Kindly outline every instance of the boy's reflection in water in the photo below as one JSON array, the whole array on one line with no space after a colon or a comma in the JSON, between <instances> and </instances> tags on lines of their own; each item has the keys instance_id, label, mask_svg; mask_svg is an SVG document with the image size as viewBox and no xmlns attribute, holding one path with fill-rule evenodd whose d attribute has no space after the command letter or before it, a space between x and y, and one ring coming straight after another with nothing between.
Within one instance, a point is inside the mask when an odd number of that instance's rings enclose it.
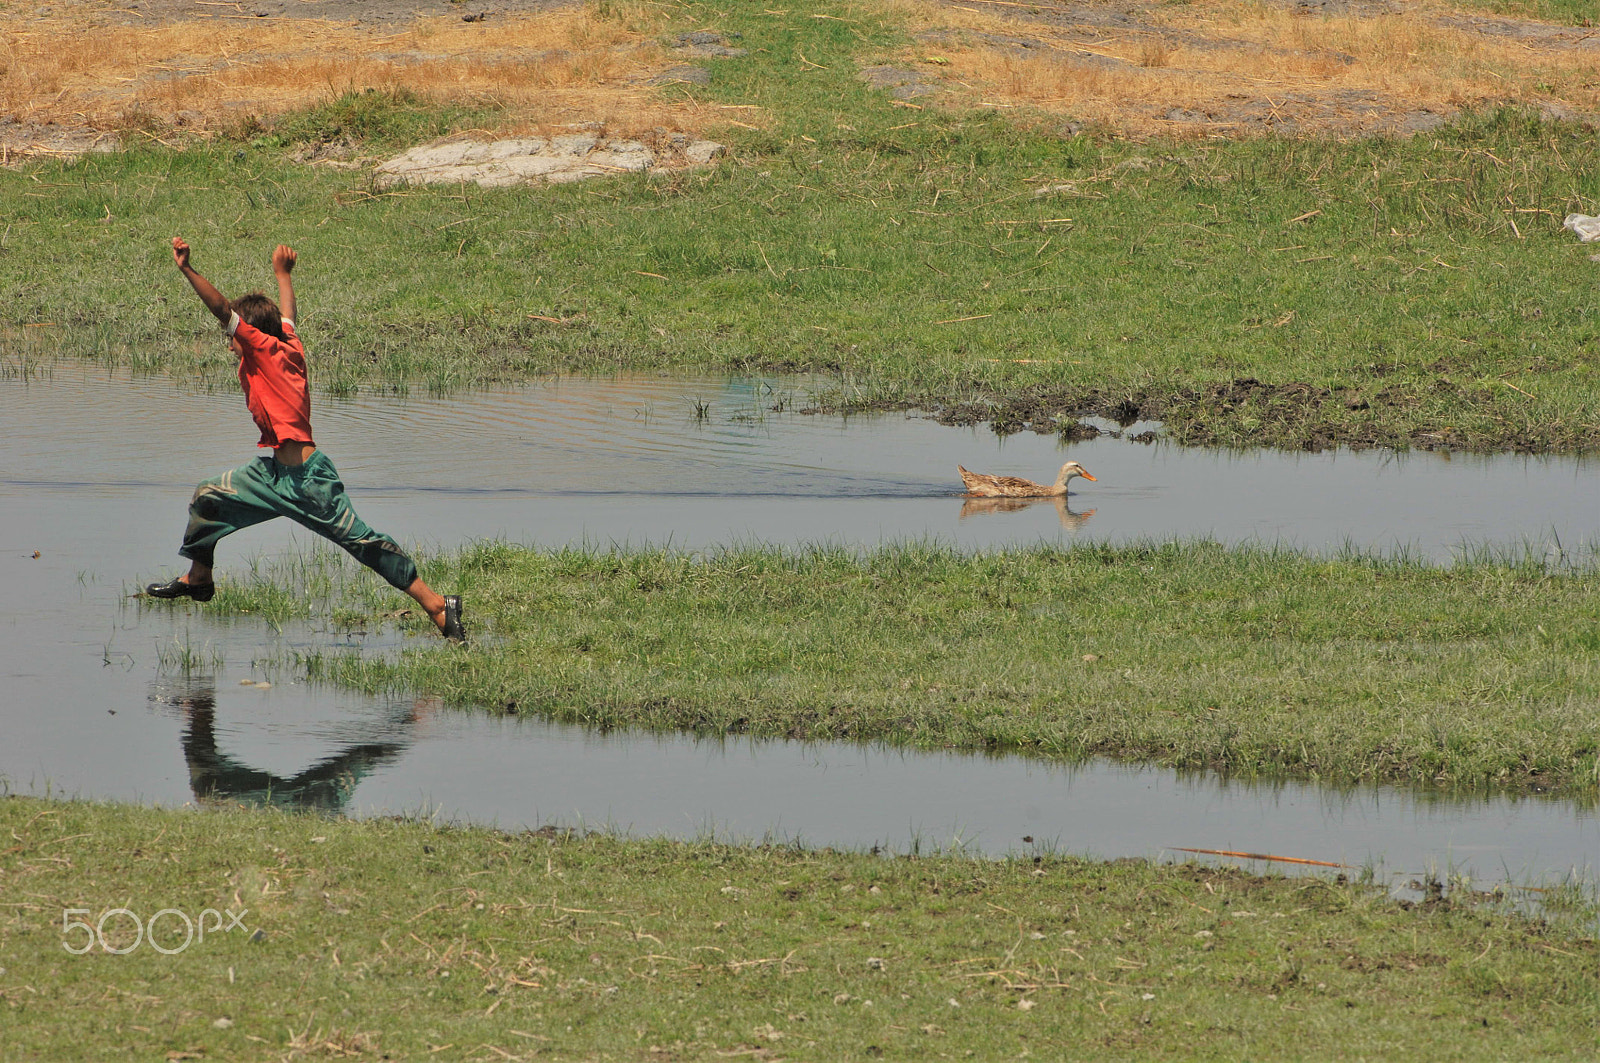
<instances>
[{"instance_id":1,"label":"boy's reflection in water","mask_svg":"<svg viewBox=\"0 0 1600 1063\"><path fill-rule=\"evenodd\" d=\"M150 701L176 708L187 723L181 741L194 795L202 803L229 803L341 814L359 782L380 765L394 759L410 745L410 738L376 740L349 745L289 778L249 767L218 748L215 733L216 692L212 681L202 679L175 685L153 683ZM431 706L421 699L412 705L397 705L376 723L382 731L409 731Z\"/></svg>"}]
</instances>

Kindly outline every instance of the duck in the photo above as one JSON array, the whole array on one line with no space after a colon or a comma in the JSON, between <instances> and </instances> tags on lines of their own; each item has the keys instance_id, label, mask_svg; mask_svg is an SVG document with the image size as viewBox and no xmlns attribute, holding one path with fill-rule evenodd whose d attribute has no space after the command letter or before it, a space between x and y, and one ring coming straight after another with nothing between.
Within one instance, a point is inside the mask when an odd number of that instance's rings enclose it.
<instances>
[{"instance_id":1,"label":"duck","mask_svg":"<svg viewBox=\"0 0 1600 1063\"><path fill-rule=\"evenodd\" d=\"M1090 481L1097 479L1075 461L1068 461L1062 466L1054 483L1050 485L1039 484L1022 478L973 473L958 464L958 471L970 495L981 497L999 497L1022 498L1067 496L1067 482L1074 477L1082 477Z\"/></svg>"}]
</instances>

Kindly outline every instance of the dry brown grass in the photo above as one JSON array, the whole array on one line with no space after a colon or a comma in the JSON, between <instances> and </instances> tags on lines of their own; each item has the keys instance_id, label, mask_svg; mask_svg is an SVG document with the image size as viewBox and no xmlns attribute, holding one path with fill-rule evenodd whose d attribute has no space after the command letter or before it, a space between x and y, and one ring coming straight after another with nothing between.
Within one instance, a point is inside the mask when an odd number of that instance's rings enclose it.
<instances>
[{"instance_id":1,"label":"dry brown grass","mask_svg":"<svg viewBox=\"0 0 1600 1063\"><path fill-rule=\"evenodd\" d=\"M1554 102L1581 113L1600 112L1600 83L1593 54L1572 43L1525 41L1478 32L1440 19L1447 7L1416 7L1397 15L1308 17L1285 7L1241 0L1193 0L1185 5L1079 3L1068 9L1040 3L1042 16L1018 5L976 8L930 0L880 0L924 38L915 50L894 58L905 63L935 54L950 63L940 69L963 103L1037 108L1138 135L1177 131L1233 132L1291 122L1298 128L1348 134L1380 128L1421 112L1450 115L1465 107L1502 102L1535 105ZM1133 14L1135 25L1114 25L1104 16L1114 11ZM1029 39L1047 47L1022 49L999 38ZM1173 111L1188 112L1183 122L1166 117Z\"/></svg>"},{"instance_id":2,"label":"dry brown grass","mask_svg":"<svg viewBox=\"0 0 1600 1063\"><path fill-rule=\"evenodd\" d=\"M184 128L202 133L238 123L245 116L267 116L311 104L348 89L403 89L500 106L510 133L577 120L599 121L620 134L658 126L682 128L686 114L640 82L673 63L656 43L647 18L600 18L585 8L467 23L457 18L420 20L395 31L321 20L205 18L150 27L106 24L91 8L67 4L50 21L0 22L0 113L24 123L74 125L99 130L160 127L181 114Z\"/></svg>"}]
</instances>

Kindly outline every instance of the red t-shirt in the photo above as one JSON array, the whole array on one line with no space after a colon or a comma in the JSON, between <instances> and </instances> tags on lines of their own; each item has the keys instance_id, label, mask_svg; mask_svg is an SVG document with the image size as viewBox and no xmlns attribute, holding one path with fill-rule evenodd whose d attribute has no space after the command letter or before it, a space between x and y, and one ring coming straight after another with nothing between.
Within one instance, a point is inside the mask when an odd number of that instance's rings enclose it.
<instances>
[{"instance_id":1,"label":"red t-shirt","mask_svg":"<svg viewBox=\"0 0 1600 1063\"><path fill-rule=\"evenodd\" d=\"M310 420L310 401L304 347L295 333L292 321L286 318L281 323L286 340L280 340L253 327L234 313L227 326L228 334L238 340L244 352L238 370L238 377L253 419L261 430L260 447L275 447L282 443L296 441L314 444Z\"/></svg>"}]
</instances>

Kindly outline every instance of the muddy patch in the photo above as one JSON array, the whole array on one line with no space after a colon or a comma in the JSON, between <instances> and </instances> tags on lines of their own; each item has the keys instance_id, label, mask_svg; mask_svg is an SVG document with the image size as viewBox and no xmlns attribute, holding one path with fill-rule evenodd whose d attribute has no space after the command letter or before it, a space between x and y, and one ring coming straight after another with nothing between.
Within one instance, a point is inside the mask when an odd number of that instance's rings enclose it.
<instances>
[{"instance_id":1,"label":"muddy patch","mask_svg":"<svg viewBox=\"0 0 1600 1063\"><path fill-rule=\"evenodd\" d=\"M945 401L925 396L914 402L818 402L802 413L822 414L923 409L941 425L964 427L988 426L1000 438L1026 432L1079 442L1107 434L1123 438L1122 430L1147 422L1162 422L1161 438L1180 445L1200 447L1269 446L1315 453L1340 448L1537 454L1564 451L1586 451L1600 447L1600 427L1562 425L1511 429L1501 420L1476 426L1429 423L1425 411L1441 397L1460 398L1463 394L1488 410L1503 397L1483 389L1469 391L1446 377L1386 382L1375 366L1372 380L1333 389L1299 381L1273 382L1241 377L1185 389L1120 391L1091 388L1033 392L1004 398ZM1158 437L1147 430L1125 435L1134 442L1153 443ZM1116 429L1095 425L1092 421L1110 422Z\"/></svg>"},{"instance_id":2,"label":"muddy patch","mask_svg":"<svg viewBox=\"0 0 1600 1063\"><path fill-rule=\"evenodd\" d=\"M1600 55L1600 37L1592 28L1555 25L1548 23L1500 17L1454 13L1440 16L1440 24L1459 28L1486 37L1510 40L1529 45L1557 48L1573 48Z\"/></svg>"},{"instance_id":3,"label":"muddy patch","mask_svg":"<svg viewBox=\"0 0 1600 1063\"><path fill-rule=\"evenodd\" d=\"M1288 6L1298 14L1332 16L1349 16L1372 17L1380 15L1397 14L1401 10L1398 5L1381 0L1277 0L1280 6Z\"/></svg>"},{"instance_id":4,"label":"muddy patch","mask_svg":"<svg viewBox=\"0 0 1600 1063\"><path fill-rule=\"evenodd\" d=\"M0 116L0 165L7 165L14 159L37 157L71 158L88 153L115 151L122 146L122 137L112 130L97 130L81 124L60 124L54 121L18 121L8 116Z\"/></svg>"},{"instance_id":5,"label":"muddy patch","mask_svg":"<svg viewBox=\"0 0 1600 1063\"><path fill-rule=\"evenodd\" d=\"M873 411L886 412L925 410L936 423L950 427L974 427L986 425L998 436L1005 437L1025 432L1059 437L1064 441L1085 441L1105 435L1120 436L1120 430L1143 421L1158 421L1166 407L1163 401L1151 394L1112 394L1093 389L1074 391L1028 394L1005 399L943 403L924 399L914 403L874 402L843 405L825 401L798 412L810 415ZM1111 422L1118 427L1113 431L1088 422L1093 419Z\"/></svg>"},{"instance_id":6,"label":"muddy patch","mask_svg":"<svg viewBox=\"0 0 1600 1063\"><path fill-rule=\"evenodd\" d=\"M732 45L730 41L742 39L742 35L735 33L724 34L708 31L696 31L679 35L674 47L676 51L693 57L716 58L736 58L748 55L748 49Z\"/></svg>"},{"instance_id":7,"label":"muddy patch","mask_svg":"<svg viewBox=\"0 0 1600 1063\"><path fill-rule=\"evenodd\" d=\"M661 86L679 84L710 85L711 75L707 68L695 65L673 66L645 82L652 86Z\"/></svg>"},{"instance_id":8,"label":"muddy patch","mask_svg":"<svg viewBox=\"0 0 1600 1063\"><path fill-rule=\"evenodd\" d=\"M1199 109L1172 108L1162 117L1178 126L1199 124L1210 130L1222 127L1238 131L1254 129L1290 134L1302 131L1310 132L1351 123L1359 124L1366 132L1408 135L1439 128L1458 112L1453 108L1396 109L1390 102L1371 92L1350 90L1331 94L1289 93L1267 99L1246 99L1211 102Z\"/></svg>"},{"instance_id":9,"label":"muddy patch","mask_svg":"<svg viewBox=\"0 0 1600 1063\"><path fill-rule=\"evenodd\" d=\"M904 100L934 94L944 87L940 80L922 72L888 65L877 65L865 69L857 76L874 90L886 91L895 98Z\"/></svg>"},{"instance_id":10,"label":"muddy patch","mask_svg":"<svg viewBox=\"0 0 1600 1063\"><path fill-rule=\"evenodd\" d=\"M706 165L726 150L721 144L661 130L650 141L610 139L583 132L553 137L515 138L493 141L453 137L411 149L375 168L376 183L381 187L409 184L451 184L472 183L484 188L531 184L557 184L622 173L659 172Z\"/></svg>"}]
</instances>

